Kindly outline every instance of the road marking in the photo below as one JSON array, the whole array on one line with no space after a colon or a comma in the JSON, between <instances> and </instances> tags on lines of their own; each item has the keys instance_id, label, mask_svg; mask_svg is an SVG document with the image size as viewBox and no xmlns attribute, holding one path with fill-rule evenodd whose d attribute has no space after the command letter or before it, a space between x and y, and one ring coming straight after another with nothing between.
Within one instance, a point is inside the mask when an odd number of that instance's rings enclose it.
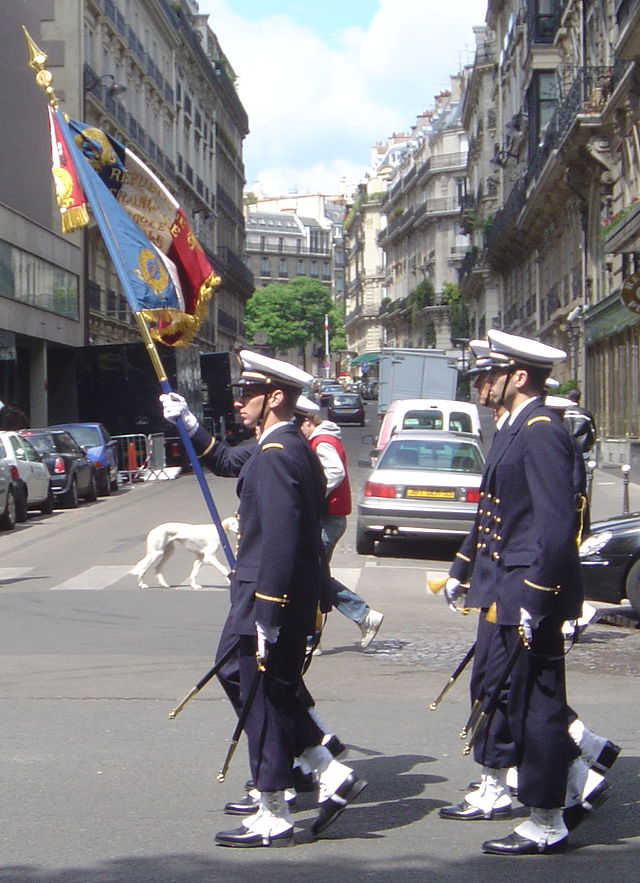
<instances>
[{"instance_id":1,"label":"road marking","mask_svg":"<svg viewBox=\"0 0 640 883\"><path fill-rule=\"evenodd\" d=\"M354 592L356 588L361 574L362 568L335 568L331 567L331 575Z\"/></svg>"},{"instance_id":2,"label":"road marking","mask_svg":"<svg viewBox=\"0 0 640 883\"><path fill-rule=\"evenodd\" d=\"M120 580L121 578L130 573L132 565L120 566L94 566L62 583L51 587L51 590L100 590L105 588Z\"/></svg>"},{"instance_id":3,"label":"road marking","mask_svg":"<svg viewBox=\"0 0 640 883\"><path fill-rule=\"evenodd\" d=\"M8 583L21 577L33 571L34 567L0 567L0 583L8 582Z\"/></svg>"}]
</instances>

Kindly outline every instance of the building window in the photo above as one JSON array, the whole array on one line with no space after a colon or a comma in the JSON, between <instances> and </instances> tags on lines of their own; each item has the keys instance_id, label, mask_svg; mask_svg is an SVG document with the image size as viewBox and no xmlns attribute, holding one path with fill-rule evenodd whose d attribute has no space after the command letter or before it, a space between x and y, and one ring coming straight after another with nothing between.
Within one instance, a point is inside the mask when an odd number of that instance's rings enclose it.
<instances>
[{"instance_id":1,"label":"building window","mask_svg":"<svg viewBox=\"0 0 640 883\"><path fill-rule=\"evenodd\" d=\"M558 83L555 71L549 70L534 71L527 98L527 102L529 109L529 148L530 158L534 155L542 139L547 125L554 113L559 101Z\"/></svg>"},{"instance_id":2,"label":"building window","mask_svg":"<svg viewBox=\"0 0 640 883\"><path fill-rule=\"evenodd\" d=\"M286 259L279 259L279 276L282 278L287 278L289 274L288 271L288 263Z\"/></svg>"},{"instance_id":3,"label":"building window","mask_svg":"<svg viewBox=\"0 0 640 883\"><path fill-rule=\"evenodd\" d=\"M278 243L278 250L281 254L284 250L284 238L280 237L279 236Z\"/></svg>"},{"instance_id":4,"label":"building window","mask_svg":"<svg viewBox=\"0 0 640 883\"><path fill-rule=\"evenodd\" d=\"M330 281L331 277L331 270L329 262L324 262L322 269L322 281Z\"/></svg>"},{"instance_id":5,"label":"building window","mask_svg":"<svg viewBox=\"0 0 640 883\"><path fill-rule=\"evenodd\" d=\"M297 263L297 269L296 271L298 276L304 276L305 274L305 262L302 260L298 260Z\"/></svg>"},{"instance_id":6,"label":"building window","mask_svg":"<svg viewBox=\"0 0 640 883\"><path fill-rule=\"evenodd\" d=\"M318 263L316 260L312 260L311 262L310 277L313 278L318 278L319 275L318 270Z\"/></svg>"},{"instance_id":7,"label":"building window","mask_svg":"<svg viewBox=\"0 0 640 883\"><path fill-rule=\"evenodd\" d=\"M260 264L260 276L270 276L271 274L269 258L262 258Z\"/></svg>"}]
</instances>

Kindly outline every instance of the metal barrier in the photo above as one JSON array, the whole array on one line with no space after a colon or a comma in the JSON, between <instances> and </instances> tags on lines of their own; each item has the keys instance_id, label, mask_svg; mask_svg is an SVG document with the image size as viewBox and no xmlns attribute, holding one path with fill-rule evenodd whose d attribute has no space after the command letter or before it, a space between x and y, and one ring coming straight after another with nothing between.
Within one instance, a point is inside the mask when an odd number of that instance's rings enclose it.
<instances>
[{"instance_id":1,"label":"metal barrier","mask_svg":"<svg viewBox=\"0 0 640 883\"><path fill-rule=\"evenodd\" d=\"M118 462L119 475L121 482L132 482L141 479L141 473L147 466L149 455L149 440L145 434L133 434L131 435L121 435L112 437L117 444Z\"/></svg>"}]
</instances>

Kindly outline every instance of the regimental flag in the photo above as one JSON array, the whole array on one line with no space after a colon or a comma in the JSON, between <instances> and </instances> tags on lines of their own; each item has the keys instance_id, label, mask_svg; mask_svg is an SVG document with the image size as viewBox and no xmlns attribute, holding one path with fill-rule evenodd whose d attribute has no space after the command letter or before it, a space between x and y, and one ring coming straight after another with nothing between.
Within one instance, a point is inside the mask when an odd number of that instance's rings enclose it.
<instances>
[{"instance_id":1,"label":"regimental flag","mask_svg":"<svg viewBox=\"0 0 640 883\"><path fill-rule=\"evenodd\" d=\"M187 345L193 338L206 314L208 301L221 282L191 229L185 213L163 183L134 153L100 129L76 121L64 120L75 148L87 160L82 164L92 180L100 185L99 192L107 194L154 247L159 254L176 291L178 303L138 307L145 319L153 324L151 331L153 337L168 345ZM137 275L161 289L164 278L159 265L152 271L150 262L145 273L142 268L143 260ZM93 201L87 192L90 205L97 217Z\"/></svg>"},{"instance_id":2,"label":"regimental flag","mask_svg":"<svg viewBox=\"0 0 640 883\"><path fill-rule=\"evenodd\" d=\"M62 231L66 233L71 232L87 224L89 217L84 193L79 183L76 169L62 136L57 118L54 113L53 108L48 106L52 157L52 171L55 187L56 197L60 211Z\"/></svg>"}]
</instances>

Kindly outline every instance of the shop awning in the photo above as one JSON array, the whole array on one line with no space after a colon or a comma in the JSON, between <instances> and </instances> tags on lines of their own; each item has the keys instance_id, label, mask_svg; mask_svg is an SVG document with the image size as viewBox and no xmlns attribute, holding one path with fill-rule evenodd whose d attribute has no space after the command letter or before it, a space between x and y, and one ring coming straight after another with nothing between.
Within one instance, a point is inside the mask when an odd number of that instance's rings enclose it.
<instances>
[{"instance_id":1,"label":"shop awning","mask_svg":"<svg viewBox=\"0 0 640 883\"><path fill-rule=\"evenodd\" d=\"M375 363L379 360L380 352L367 352L369 353L364 353L352 358L351 362L351 366L366 363L371 364Z\"/></svg>"}]
</instances>

